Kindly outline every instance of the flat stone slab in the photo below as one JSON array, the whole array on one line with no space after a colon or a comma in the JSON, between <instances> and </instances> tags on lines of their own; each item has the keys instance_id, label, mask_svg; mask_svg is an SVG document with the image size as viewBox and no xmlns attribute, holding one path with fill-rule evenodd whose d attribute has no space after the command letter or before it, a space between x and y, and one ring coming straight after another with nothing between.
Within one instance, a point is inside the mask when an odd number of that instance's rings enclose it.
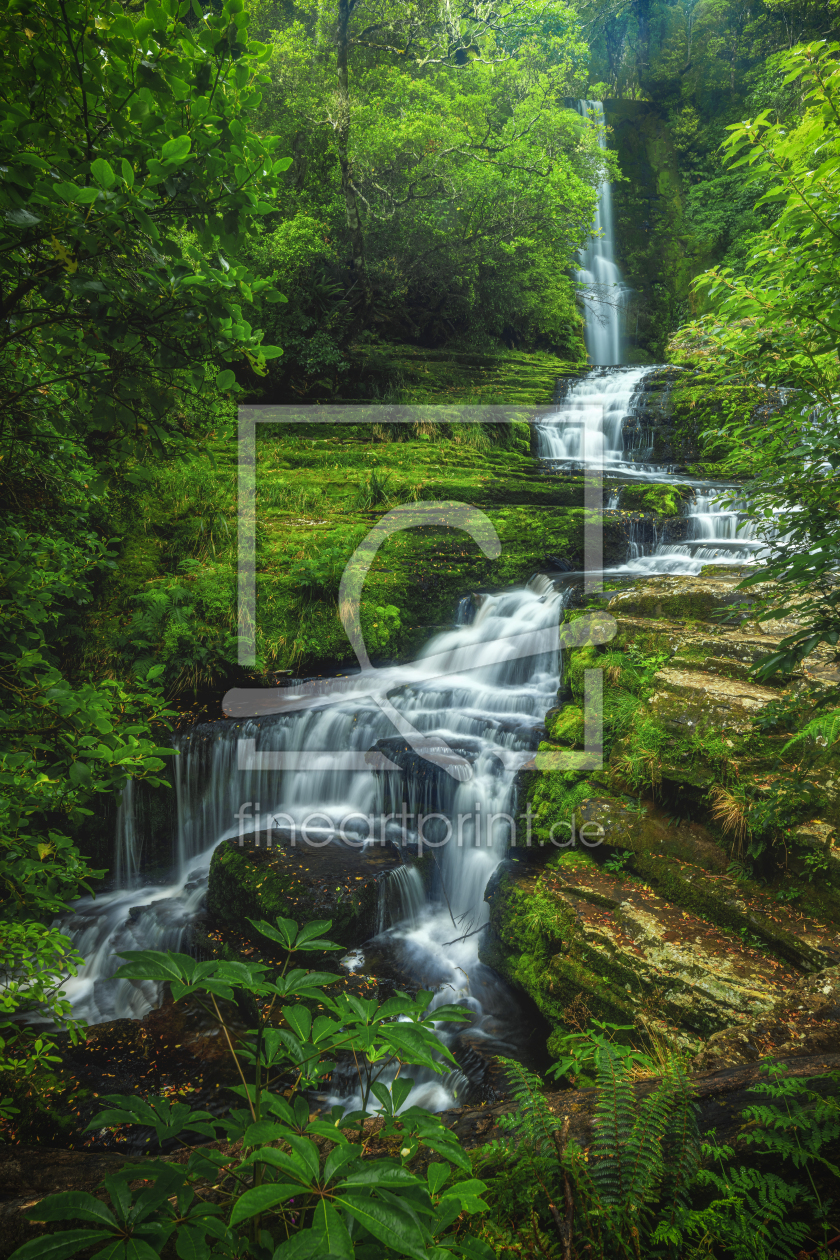
<instances>
[{"instance_id":1,"label":"flat stone slab","mask_svg":"<svg viewBox=\"0 0 840 1260\"><path fill-rule=\"evenodd\" d=\"M640 1004L653 993L663 1019L703 1035L771 1011L783 995L794 988L800 973L790 966L749 945L739 937L665 900L642 882L613 877L598 868L575 871L575 885L557 891L575 907L577 924L584 944L584 961L595 970L600 955L603 967L608 967L613 984L621 982L615 971L628 973L624 986L629 1001ZM619 902L613 910L604 901Z\"/></svg>"},{"instance_id":2,"label":"flat stone slab","mask_svg":"<svg viewBox=\"0 0 840 1260\"><path fill-rule=\"evenodd\" d=\"M664 668L655 675L654 684L657 689L650 701L652 711L665 727L680 731L686 731L714 724L716 730L744 732L749 730L754 716L779 695L779 691L742 679L735 679L699 670Z\"/></svg>"}]
</instances>

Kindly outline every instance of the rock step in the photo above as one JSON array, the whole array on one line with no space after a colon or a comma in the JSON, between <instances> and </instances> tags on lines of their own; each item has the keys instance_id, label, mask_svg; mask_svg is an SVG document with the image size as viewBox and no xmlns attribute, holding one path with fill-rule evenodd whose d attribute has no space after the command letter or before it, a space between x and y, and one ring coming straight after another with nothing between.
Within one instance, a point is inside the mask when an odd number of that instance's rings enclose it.
<instances>
[{"instance_id":1,"label":"rock step","mask_svg":"<svg viewBox=\"0 0 840 1260\"><path fill-rule=\"evenodd\" d=\"M658 895L648 884L611 875L595 867L586 871L576 870L577 887L558 887L556 892L574 907L581 940L575 953L595 970L606 969L613 984L622 983L631 1003L641 1003L644 997L655 994L659 1013L668 1021L704 1036L740 1020L771 1011L782 995L793 988L800 974L789 964L780 963L737 936ZM552 969L563 968L562 956L551 961ZM602 903L610 899L617 908L611 909Z\"/></svg>"},{"instance_id":2,"label":"rock step","mask_svg":"<svg viewBox=\"0 0 840 1260\"><path fill-rule=\"evenodd\" d=\"M813 972L840 961L840 945L836 924L840 919L840 897L828 891L823 895L823 917L805 913L754 886L738 883L726 873L727 857L700 825L674 827L667 819L627 809L613 799L591 798L580 807L577 817L578 829L586 823L597 823L603 830L605 844L615 850L632 853L632 868L675 904L733 930L754 936L781 958L801 970Z\"/></svg>"},{"instance_id":3,"label":"rock step","mask_svg":"<svg viewBox=\"0 0 840 1260\"><path fill-rule=\"evenodd\" d=\"M649 700L651 711L665 728L680 733L705 728L712 728L725 734L748 732L757 713L779 696L779 691L742 679L733 679L714 672L666 667L654 676L655 692Z\"/></svg>"}]
</instances>

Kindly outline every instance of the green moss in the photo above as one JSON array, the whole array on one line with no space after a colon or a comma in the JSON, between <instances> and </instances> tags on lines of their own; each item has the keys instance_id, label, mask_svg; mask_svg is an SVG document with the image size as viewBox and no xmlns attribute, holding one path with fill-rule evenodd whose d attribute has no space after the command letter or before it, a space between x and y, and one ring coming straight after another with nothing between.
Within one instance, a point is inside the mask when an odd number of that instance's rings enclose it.
<instances>
[{"instance_id":1,"label":"green moss","mask_svg":"<svg viewBox=\"0 0 840 1260\"><path fill-rule=\"evenodd\" d=\"M377 891L375 880L367 881L356 895L338 899L329 906L329 914L323 914L323 906L317 899L319 891L316 882L301 878L299 866L285 869L274 861L276 854L266 849L241 849L224 842L213 853L208 883L207 908L212 921L252 938L256 944L264 944L263 938L249 923L250 919L274 921L279 915L300 922L318 918L331 917L330 939L342 944L355 945L371 934L376 913Z\"/></svg>"},{"instance_id":2,"label":"green moss","mask_svg":"<svg viewBox=\"0 0 840 1260\"><path fill-rule=\"evenodd\" d=\"M563 674L564 680L570 688L574 698L580 705L584 700L585 670L596 668L602 664L598 647L590 646L578 648L573 648L564 654L564 669Z\"/></svg>"},{"instance_id":3,"label":"green moss","mask_svg":"<svg viewBox=\"0 0 840 1260\"><path fill-rule=\"evenodd\" d=\"M351 352L354 396L375 402L407 404L436 402L540 405L552 402L558 377L577 373L586 366L585 349L580 341L578 358L562 359L545 352L500 351L490 354L427 349L381 343L358 344Z\"/></svg>"},{"instance_id":4,"label":"green moss","mask_svg":"<svg viewBox=\"0 0 840 1260\"><path fill-rule=\"evenodd\" d=\"M558 744L570 747L583 747L584 737L584 720L583 709L577 705L568 705L561 709L553 711L548 715L546 720L548 730L551 740Z\"/></svg>"},{"instance_id":5,"label":"green moss","mask_svg":"<svg viewBox=\"0 0 840 1260\"><path fill-rule=\"evenodd\" d=\"M434 628L451 624L459 599L469 590L498 589L525 582L554 555L581 564L585 515L580 503L582 482L566 487L529 478L537 465L516 446L473 445L465 428L435 429L432 442L413 432L406 441L379 441L369 428L320 428L317 440L304 425L259 434L257 446L257 651L261 671L314 670L356 660L338 615L336 589L348 557L386 510L419 498L471 503L485 511L498 534L502 554L489 560L468 535L451 529L413 528L394 535L380 548L366 580L361 611L363 631L374 660L410 658ZM237 671L237 524L232 440L215 443L215 465L199 464L159 471L155 488L141 501L137 527L124 544L136 586L113 582L91 624L88 661L105 671L120 672L162 661L172 690L221 683ZM626 547L619 521L605 522L605 555L618 560ZM373 496L380 500L375 507L358 506Z\"/></svg>"},{"instance_id":6,"label":"green moss","mask_svg":"<svg viewBox=\"0 0 840 1260\"><path fill-rule=\"evenodd\" d=\"M649 513L667 517L677 517L682 514L688 494L687 487L676 485L637 483L623 486L620 492L619 505L621 510Z\"/></svg>"},{"instance_id":7,"label":"green moss","mask_svg":"<svg viewBox=\"0 0 840 1260\"><path fill-rule=\"evenodd\" d=\"M638 988L637 978L619 965L615 965L583 942L571 906L547 887L543 879L517 881L505 874L491 900L491 938L481 946L481 960L496 970L511 984L527 993L560 1035L566 1030L565 1011L578 998L583 998L594 1017L621 1023L632 1023L633 1009L624 986L629 983ZM557 1053L557 1038L555 1034L548 1041L549 1052Z\"/></svg>"}]
</instances>

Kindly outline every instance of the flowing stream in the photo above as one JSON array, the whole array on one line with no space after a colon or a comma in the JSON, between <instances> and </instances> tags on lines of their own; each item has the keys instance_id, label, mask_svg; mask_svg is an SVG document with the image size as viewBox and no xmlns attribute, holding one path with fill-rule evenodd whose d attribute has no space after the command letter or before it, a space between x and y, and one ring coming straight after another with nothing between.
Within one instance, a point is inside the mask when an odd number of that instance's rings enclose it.
<instances>
[{"instance_id":1,"label":"flowing stream","mask_svg":"<svg viewBox=\"0 0 840 1260\"><path fill-rule=\"evenodd\" d=\"M123 797L117 841L121 887L79 903L64 925L87 960L80 976L68 982L67 992L77 1014L93 1022L143 1014L157 1001L156 987L115 980L116 954L130 948L178 948L203 899L212 852L223 841L277 824L281 832L308 823L307 835L317 844L385 843L416 850L420 838L433 845L438 874L429 900L415 867L404 865L381 883L378 949L384 936L400 972L436 990L436 1002L458 1001L473 1011L472 1023L459 1042L518 1057L526 1050L516 1041L523 1022L506 987L478 959L478 930L487 918L484 890L516 827L515 776L532 755L546 711L555 703L558 680L557 628L566 598L548 578L536 577L526 588L482 598L471 619L462 608L459 626L433 639L416 663L393 671L392 704L438 748L453 750L459 761L451 770L424 761L424 772L336 768L333 750L364 752L397 735L388 717L363 692L344 691L336 702L309 711L242 722L223 721L196 728L182 741L176 765L177 829L176 872L170 884L154 886L142 884L131 789ZM419 1078L411 1101L442 1109L463 1093L464 1079L458 1072L443 1078ZM258 766L265 753L307 753L306 769L266 771ZM434 657L438 677L424 680L423 660ZM364 959L358 950L346 960L349 969L361 969ZM258 803L241 822L237 817L243 802ZM503 650L506 638L516 646L512 653ZM425 814L421 838L416 821Z\"/></svg>"},{"instance_id":2,"label":"flowing stream","mask_svg":"<svg viewBox=\"0 0 840 1260\"><path fill-rule=\"evenodd\" d=\"M517 828L516 774L537 746L545 713L555 704L559 680L557 629L572 586L537 574L524 589L460 600L452 630L433 638L416 662L388 671L388 698L399 713L444 756L385 763L385 770L364 764L373 746L386 751L400 735L360 681L344 680L341 695L300 712L198 726L181 739L173 773L177 812L170 879L162 884L145 883L141 833L132 784L124 792L117 822L114 890L79 902L62 923L87 963L66 986L76 1014L94 1023L124 1016L139 1018L159 1000L157 986L115 980L118 953L130 949L183 947L204 899L212 853L220 843L251 833L252 840L275 828L281 843L300 828L318 845L390 845L395 852L434 846L436 872L428 895L416 868L407 862L382 880L374 940L343 960L348 971L363 971L366 951L388 951L399 974L436 991L435 1003L457 1001L472 1010L469 1028L439 1034L456 1047L463 1070L439 1078L418 1073L410 1102L440 1110L469 1095L469 1061L481 1048L519 1058L527 1055L525 1022L508 988L478 958L479 930L489 915L483 893ZM705 563L738 564L755 559L762 545L743 524L743 504L722 502L727 489L680 476L672 469L650 463L652 440L637 418L650 367L621 367L621 307L626 290L614 260L610 187L601 185L593 239L581 256L589 356L597 367L569 387L561 404L537 425L540 456L556 472L599 468L609 478L677 483L685 488L685 514L673 527L635 521L626 559L611 575L697 574ZM335 1079L335 1097L352 1101L353 1081ZM580 102L580 112L604 113L599 102ZM263 769L279 753L292 768ZM608 508L621 507L618 483L608 496Z\"/></svg>"},{"instance_id":3,"label":"flowing stream","mask_svg":"<svg viewBox=\"0 0 840 1260\"><path fill-rule=\"evenodd\" d=\"M639 423L646 377L657 370L656 366L628 367L598 367L570 386L558 410L537 423L538 453L547 466L558 471L603 471L604 477L681 486L684 496L683 516L656 526L652 521L632 522L626 562L605 571L609 576L670 574L697 575L705 565L741 565L762 559L766 545L756 534L756 524L748 519L745 502L735 486L678 475L671 466L646 462L653 446L647 443L644 425ZM621 508L620 487L616 487L607 496L607 510Z\"/></svg>"}]
</instances>

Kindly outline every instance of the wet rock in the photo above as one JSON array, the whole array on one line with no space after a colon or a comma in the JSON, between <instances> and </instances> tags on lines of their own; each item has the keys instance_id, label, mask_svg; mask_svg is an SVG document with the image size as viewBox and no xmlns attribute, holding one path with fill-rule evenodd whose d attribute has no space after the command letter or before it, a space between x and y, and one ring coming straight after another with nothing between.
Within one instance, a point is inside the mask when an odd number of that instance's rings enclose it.
<instances>
[{"instance_id":1,"label":"wet rock","mask_svg":"<svg viewBox=\"0 0 840 1260\"><path fill-rule=\"evenodd\" d=\"M374 933L380 880L404 860L391 844L353 845L328 837L327 843L261 846L252 843L241 847L234 841L223 843L214 852L208 883L207 905L211 923L244 935L257 945L265 943L248 920L273 920L279 915L301 922L311 919L332 919L330 938L348 947L361 944Z\"/></svg>"},{"instance_id":2,"label":"wet rock","mask_svg":"<svg viewBox=\"0 0 840 1260\"><path fill-rule=\"evenodd\" d=\"M593 797L582 804L577 814L577 831L589 822L602 830L604 843L612 848L627 850L639 855L654 854L670 855L690 863L702 870L721 872L727 867L727 856L708 830L699 823L687 823L676 827L662 812L650 806L633 809L621 801L611 797Z\"/></svg>"},{"instance_id":3,"label":"wet rock","mask_svg":"<svg viewBox=\"0 0 840 1260\"><path fill-rule=\"evenodd\" d=\"M764 587L754 587L752 597L735 590L740 578L727 575L690 578L659 575L646 581L637 582L629 589L617 593L609 600L608 609L614 616L647 617L655 619L704 621L710 618L715 611L744 605L741 621L748 618L750 608Z\"/></svg>"},{"instance_id":4,"label":"wet rock","mask_svg":"<svg viewBox=\"0 0 840 1260\"><path fill-rule=\"evenodd\" d=\"M776 1004L767 1018L748 1021L746 1025L721 1030L709 1039L694 1064L697 1071L730 1067L770 1056L804 1057L819 1054L840 1055L840 967L835 966L802 978L788 995Z\"/></svg>"},{"instance_id":5,"label":"wet rock","mask_svg":"<svg viewBox=\"0 0 840 1260\"><path fill-rule=\"evenodd\" d=\"M656 673L654 681L656 690L649 700L651 712L664 727L681 733L687 730L712 729L725 733L748 731L756 714L778 696L778 692L755 683L697 670L665 668Z\"/></svg>"}]
</instances>

